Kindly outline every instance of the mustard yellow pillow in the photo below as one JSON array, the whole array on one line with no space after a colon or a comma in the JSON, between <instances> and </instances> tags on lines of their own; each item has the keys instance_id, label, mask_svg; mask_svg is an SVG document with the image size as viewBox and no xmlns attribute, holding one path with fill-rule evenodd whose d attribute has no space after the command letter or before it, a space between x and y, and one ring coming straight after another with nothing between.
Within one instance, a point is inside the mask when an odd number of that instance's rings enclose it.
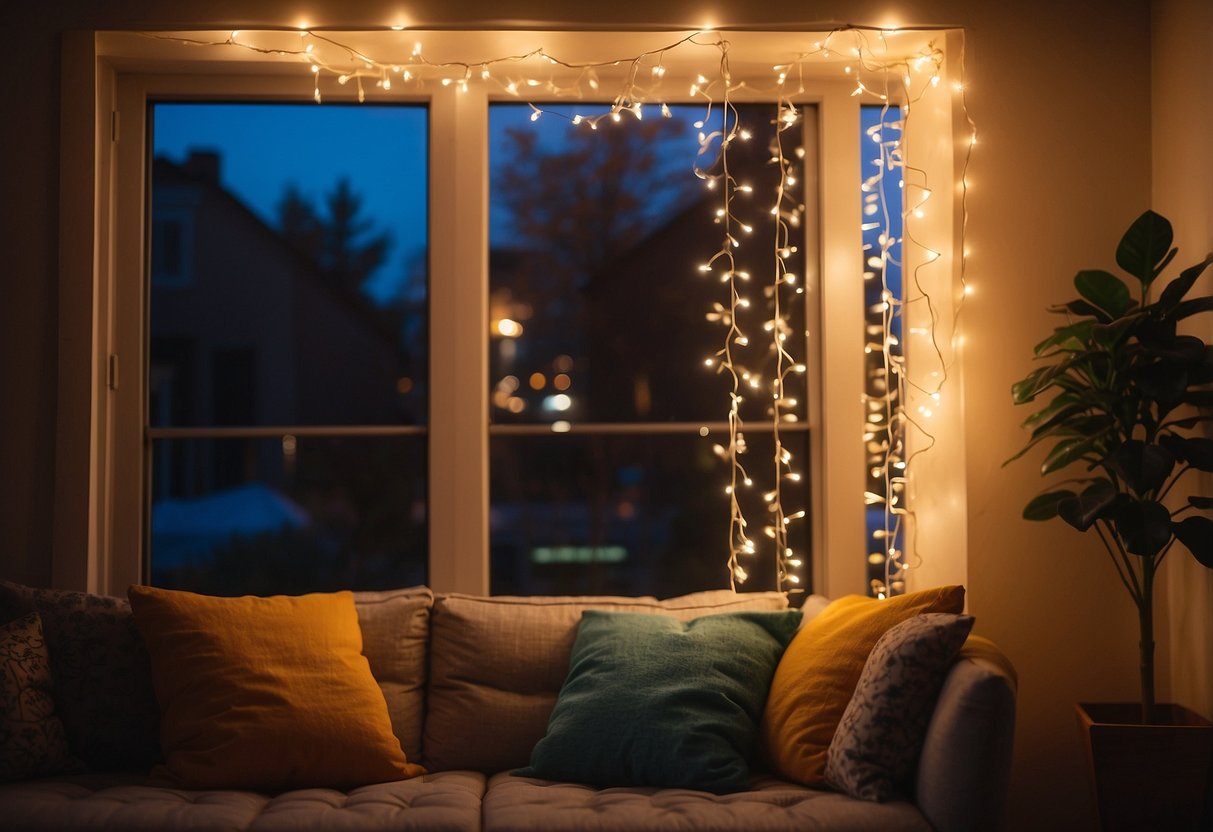
<instances>
[{"instance_id":1,"label":"mustard yellow pillow","mask_svg":"<svg viewBox=\"0 0 1213 832\"><path fill-rule=\"evenodd\" d=\"M882 600L853 595L835 600L802 628L785 652L774 674L760 730L762 746L771 770L786 779L812 786L823 786L827 752L840 719L850 701L870 651L887 630L905 620L923 613L961 613L964 605L964 587L950 585Z\"/></svg>"},{"instance_id":2,"label":"mustard yellow pillow","mask_svg":"<svg viewBox=\"0 0 1213 832\"><path fill-rule=\"evenodd\" d=\"M348 788L369 783L403 779L425 773L420 766L408 763L392 728L385 700L361 651L362 641L352 592L297 596L219 598L133 585L128 591L135 622L149 649L154 685L161 712L161 741L166 763L152 771L153 783L182 788L231 788L273 791L312 787Z\"/></svg>"}]
</instances>

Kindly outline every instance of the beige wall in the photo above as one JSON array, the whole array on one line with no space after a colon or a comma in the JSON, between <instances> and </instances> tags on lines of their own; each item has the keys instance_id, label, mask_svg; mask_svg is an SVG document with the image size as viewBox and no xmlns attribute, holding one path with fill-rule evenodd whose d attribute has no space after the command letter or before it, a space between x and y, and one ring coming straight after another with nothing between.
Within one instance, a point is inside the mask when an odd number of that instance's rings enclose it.
<instances>
[{"instance_id":1,"label":"beige wall","mask_svg":"<svg viewBox=\"0 0 1213 832\"><path fill-rule=\"evenodd\" d=\"M1043 308L1072 294L1069 279L1078 268L1109 264L1118 234L1151 200L1150 11L1147 1L1090 3L890 0L776 0L760 5L625 0L607 4L416 0L406 5L368 0L250 0L240 3L191 0L157 4L128 0L62 0L56 3L6 3L0 17L6 36L6 64L22 71L0 73L5 113L0 170L4 262L0 269L0 420L0 470L7 484L0 505L0 574L34 583L48 583L55 440L57 340L73 334L57 332L56 265L57 248L58 54L61 33L67 29L290 25L306 14L314 24L353 27L390 23L401 9L416 23L490 25L495 21L538 27L550 20L613 28L652 25L697 26L709 15L721 25L815 28L821 21L965 27L971 111L982 137L971 171L970 279L975 289L962 324L967 340L964 354L969 598L980 631L1001 643L1020 669L1021 693L1011 812L1013 829L1083 829L1089 807L1071 703L1080 699L1132 699L1137 684L1133 609L1095 542L1056 524L1027 524L1019 519L1020 506L1040 487L1035 458L999 467L1025 438L1009 399L1009 384L1029 370L1030 347L1052 324ZM1177 33L1159 35L1165 44L1185 36L1174 20L1204 1L1160 3L1159 18ZM1207 596L1176 600L1179 610L1208 609ZM1155 196L1186 199L1178 187ZM1203 232L1207 239L1209 204L1206 190ZM1187 691L1184 670L1172 686ZM1208 628L1207 612L1190 626ZM1202 688L1208 704L1207 664Z\"/></svg>"},{"instance_id":2,"label":"beige wall","mask_svg":"<svg viewBox=\"0 0 1213 832\"><path fill-rule=\"evenodd\" d=\"M1152 5L1152 48L1153 208L1173 220L1180 254L1176 260L1185 268L1213 250L1213 160L1209 155L1209 137L1213 128L1213 5L1203 0L1161 0ZM1200 566L1184 551L1173 552L1164 568L1164 588L1169 628L1160 634L1170 663L1170 698L1213 719L1213 571ZM1213 342L1213 327L1206 317L1195 334ZM1213 293L1213 275L1206 272L1196 290ZM1213 475L1204 474L1200 489L1207 495L1213 488Z\"/></svg>"}]
</instances>

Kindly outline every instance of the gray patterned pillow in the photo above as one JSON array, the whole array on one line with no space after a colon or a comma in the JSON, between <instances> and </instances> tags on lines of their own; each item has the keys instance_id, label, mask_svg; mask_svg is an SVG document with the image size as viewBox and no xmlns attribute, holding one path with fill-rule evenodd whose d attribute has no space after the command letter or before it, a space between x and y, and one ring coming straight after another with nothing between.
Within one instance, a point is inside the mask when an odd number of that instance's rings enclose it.
<instances>
[{"instance_id":1,"label":"gray patterned pillow","mask_svg":"<svg viewBox=\"0 0 1213 832\"><path fill-rule=\"evenodd\" d=\"M74 767L62 723L55 714L49 659L38 613L31 613L0 627L0 783L53 773Z\"/></svg>"},{"instance_id":2,"label":"gray patterned pillow","mask_svg":"<svg viewBox=\"0 0 1213 832\"><path fill-rule=\"evenodd\" d=\"M966 615L934 613L915 616L889 629L872 649L850 702L840 722L828 750L825 773L828 784L853 797L864 800L882 802L908 792L926 730L941 684L972 628L974 619Z\"/></svg>"},{"instance_id":3,"label":"gray patterned pillow","mask_svg":"<svg viewBox=\"0 0 1213 832\"><path fill-rule=\"evenodd\" d=\"M32 588L9 582L0 582L0 621L10 620L35 610L41 618L54 686L54 701L73 754L95 770L147 770L161 758L159 739L159 711L151 681L150 660L125 599L75 592Z\"/></svg>"}]
</instances>

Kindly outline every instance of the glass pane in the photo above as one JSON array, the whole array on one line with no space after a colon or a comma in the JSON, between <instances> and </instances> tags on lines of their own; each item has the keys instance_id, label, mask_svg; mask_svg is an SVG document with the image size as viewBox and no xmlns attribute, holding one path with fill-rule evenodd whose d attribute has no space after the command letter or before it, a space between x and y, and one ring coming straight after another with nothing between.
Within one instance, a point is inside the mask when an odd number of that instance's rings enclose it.
<instances>
[{"instance_id":1,"label":"glass pane","mask_svg":"<svg viewBox=\"0 0 1213 832\"><path fill-rule=\"evenodd\" d=\"M662 597L728 586L728 504L720 475L720 464L711 447L720 439L693 435L566 435L494 436L491 445L491 590L496 594L652 594ZM774 567L769 556L759 555L744 564L752 577L740 589L757 591L774 588ZM770 434L747 434L753 461L772 457ZM760 493L747 492L747 515L756 519L766 515ZM794 524L791 545L799 552L807 551L807 524ZM790 445L807 434L784 436Z\"/></svg>"},{"instance_id":2,"label":"glass pane","mask_svg":"<svg viewBox=\"0 0 1213 832\"><path fill-rule=\"evenodd\" d=\"M151 106L153 160L151 173L149 425L158 426L419 424L426 421L427 163L428 112L424 106L160 103ZM349 136L359 137L353 152Z\"/></svg>"},{"instance_id":3,"label":"glass pane","mask_svg":"<svg viewBox=\"0 0 1213 832\"><path fill-rule=\"evenodd\" d=\"M717 220L721 191L706 189L692 168L712 168L713 152L698 158L701 106L670 106L671 117L603 119L594 130L574 120L579 113L602 112L608 105L549 105L536 121L528 105L490 104L491 224L490 279L490 350L491 420L497 423L718 421L727 417L730 383L703 363L724 345L724 328L705 319L714 301L729 306L728 287L698 268L722 245L723 231ZM735 213L753 228L753 244L738 248L736 269L753 275L753 305L739 320L750 334L751 346L737 349L747 367L770 374L769 340L762 337L767 313L761 288L775 270L771 209L779 174L770 160L775 105L738 106L738 118L752 138L732 144L729 155L730 175L754 190L735 199ZM764 420L769 403L754 395L741 414L747 419ZM793 331L804 333L804 296L791 296ZM799 132L784 132L784 154L795 159ZM789 380L787 393L804 402L803 375ZM787 270L804 275L804 246L800 245Z\"/></svg>"},{"instance_id":4,"label":"glass pane","mask_svg":"<svg viewBox=\"0 0 1213 832\"><path fill-rule=\"evenodd\" d=\"M902 405L898 397L897 364L888 361L885 354L897 358L902 357L902 316L903 284L902 259L903 194L901 168L890 166L901 135L900 109L866 105L861 108L861 179L864 195L863 224L863 259L866 343L865 358L865 393L868 421L865 427L868 505L866 515L868 585L872 594L887 591L886 559L890 550L904 550L904 529L899 515L886 512L884 501L889 498L890 481L901 476L895 464L905 458L904 435L894 417Z\"/></svg>"},{"instance_id":5,"label":"glass pane","mask_svg":"<svg viewBox=\"0 0 1213 832\"><path fill-rule=\"evenodd\" d=\"M218 595L297 593L343 589L380 589L426 583L427 570L426 481L426 441L424 436L316 438L287 435L273 438L156 440L152 452L151 580L154 585Z\"/></svg>"}]
</instances>

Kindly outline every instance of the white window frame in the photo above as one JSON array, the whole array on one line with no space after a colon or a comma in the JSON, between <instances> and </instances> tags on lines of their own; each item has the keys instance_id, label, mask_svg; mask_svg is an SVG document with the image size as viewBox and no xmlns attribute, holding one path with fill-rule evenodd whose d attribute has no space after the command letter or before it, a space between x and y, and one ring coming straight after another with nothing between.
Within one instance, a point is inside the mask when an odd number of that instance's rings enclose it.
<instances>
[{"instance_id":1,"label":"white window frame","mask_svg":"<svg viewBox=\"0 0 1213 832\"><path fill-rule=\"evenodd\" d=\"M131 48L138 39L128 33L73 32L65 35L62 105L59 412L53 566L54 585L118 594L143 579L146 517L144 430L146 417L145 292L146 105L149 97L310 100L297 72L269 74L264 64L214 63L202 51L156 42L152 48ZM420 94L392 96L392 101L428 103L430 116L430 256L429 583L436 591L486 594L489 586L488 182L488 94L478 85L461 94L453 84ZM863 293L860 279L859 104L850 82L810 80L797 100L817 105L811 146L821 149L818 164L805 172L823 210L806 220L812 257L807 267L810 460L813 588L830 596L865 591L862 420ZM938 219L950 244L959 238L950 209ZM952 114L946 111L924 130L952 132ZM928 163L952 178L951 151ZM609 33L616 48L626 50L628 33Z\"/></svg>"}]
</instances>

